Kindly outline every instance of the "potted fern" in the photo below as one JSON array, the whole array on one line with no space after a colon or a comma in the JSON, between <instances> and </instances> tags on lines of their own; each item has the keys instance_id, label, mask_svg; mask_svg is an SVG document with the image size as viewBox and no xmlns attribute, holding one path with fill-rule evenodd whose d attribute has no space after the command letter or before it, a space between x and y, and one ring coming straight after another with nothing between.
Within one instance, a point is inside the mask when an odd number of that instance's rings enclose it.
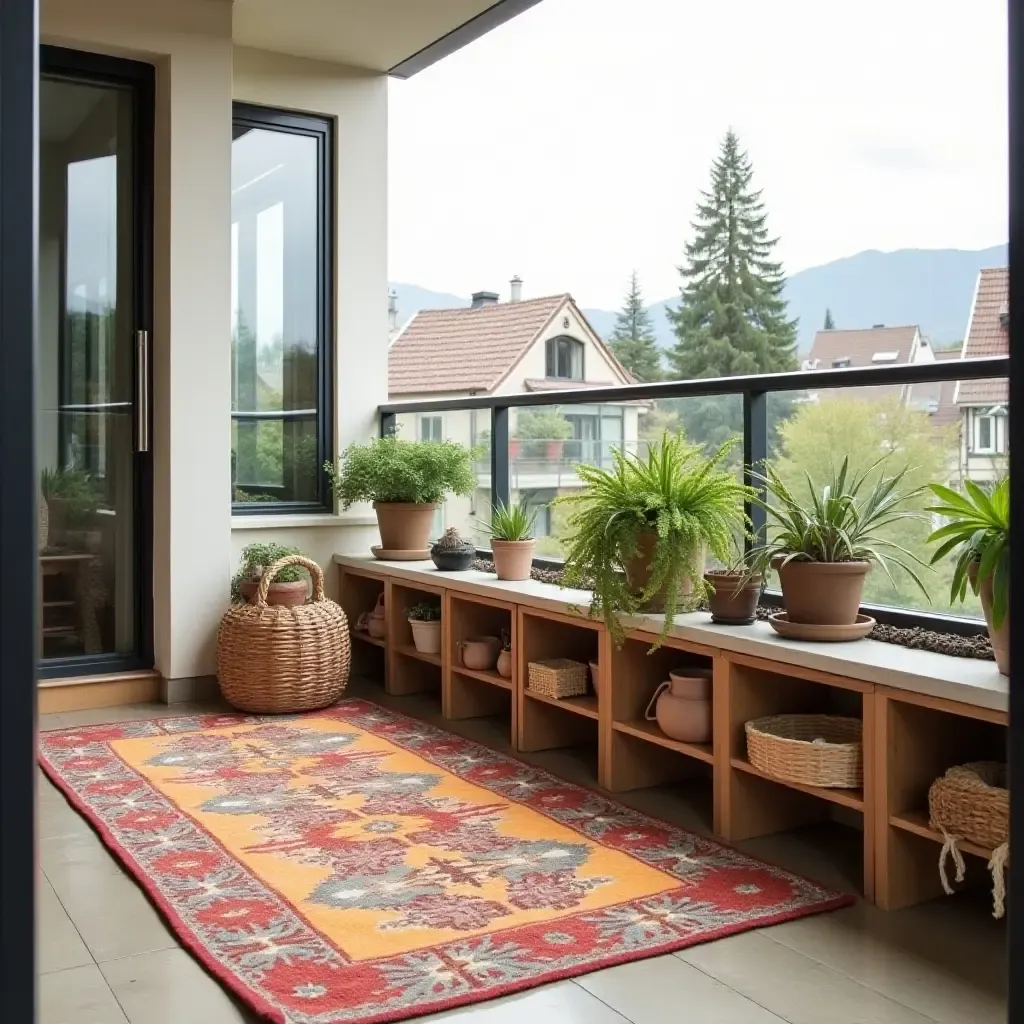
<instances>
[{"instance_id":1,"label":"potted fern","mask_svg":"<svg viewBox=\"0 0 1024 1024\"><path fill-rule=\"evenodd\" d=\"M362 444L350 444L342 453L339 467L324 466L344 510L359 501L372 502L377 515L382 545L371 549L377 558L427 560L430 549L429 539L435 511L449 494L468 495L477 484L472 469L472 452L463 445L450 441L406 441L390 435Z\"/></svg>"},{"instance_id":2,"label":"potted fern","mask_svg":"<svg viewBox=\"0 0 1024 1024\"><path fill-rule=\"evenodd\" d=\"M769 619L774 629L798 639L837 640L855 639L869 632L875 622L858 614L866 577L877 563L892 582L889 562L902 568L923 592L927 593L911 562L924 566L920 559L886 535L890 528L901 521L923 519L922 512L905 508L906 503L920 495L924 488L900 490L907 468L890 476L884 473L885 455L861 472L851 472L848 456L826 486L820 488L808 475L806 500L798 499L770 465L751 475L766 491L766 500L759 501L769 517L767 542L754 548L748 560L748 577L774 569L779 573L785 613Z\"/></svg>"},{"instance_id":3,"label":"potted fern","mask_svg":"<svg viewBox=\"0 0 1024 1024\"><path fill-rule=\"evenodd\" d=\"M933 565L955 552L957 556L952 579L950 602L964 601L968 586L980 598L998 669L1004 675L1010 675L1009 624L1008 616L1010 579L1009 544L1009 478L1005 477L998 481L989 495L972 480L965 480L965 494L960 494L943 485L931 484L930 489L940 503L927 510L948 520L930 535L929 541L939 544L931 560Z\"/></svg>"},{"instance_id":4,"label":"potted fern","mask_svg":"<svg viewBox=\"0 0 1024 1024\"><path fill-rule=\"evenodd\" d=\"M245 601L252 603L257 593L261 577L269 566L280 558L302 553L297 547L289 547L274 543L255 543L246 546L243 550L239 568L231 582L231 603ZM303 604L307 598L310 579L308 571L299 565L290 565L280 570L268 590L267 604L294 607Z\"/></svg>"},{"instance_id":5,"label":"potted fern","mask_svg":"<svg viewBox=\"0 0 1024 1024\"><path fill-rule=\"evenodd\" d=\"M568 521L570 536L563 579L566 586L592 590L591 615L603 618L617 644L625 638L621 617L648 611L663 612L662 638L670 631L677 613L708 595L703 573L707 554L725 563L734 549L735 539L749 528L743 504L754 496L723 464L737 442L729 441L708 459L700 446L688 444L682 437L666 435L649 446L645 458L613 448L611 470L582 465L576 469L585 486L581 491L555 500L571 509Z\"/></svg>"},{"instance_id":6,"label":"potted fern","mask_svg":"<svg viewBox=\"0 0 1024 1024\"><path fill-rule=\"evenodd\" d=\"M536 546L534 531L537 512L521 501L511 504L498 503L492 510L490 523L482 525L481 529L490 535L495 571L499 580L512 581L526 580L530 578L534 551Z\"/></svg>"}]
</instances>

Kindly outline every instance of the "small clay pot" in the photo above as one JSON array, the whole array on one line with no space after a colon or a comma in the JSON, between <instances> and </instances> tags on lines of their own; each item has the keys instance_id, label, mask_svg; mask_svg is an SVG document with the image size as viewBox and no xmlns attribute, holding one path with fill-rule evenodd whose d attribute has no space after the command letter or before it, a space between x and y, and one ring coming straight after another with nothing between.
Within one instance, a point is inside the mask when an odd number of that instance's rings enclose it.
<instances>
[{"instance_id":1,"label":"small clay pot","mask_svg":"<svg viewBox=\"0 0 1024 1024\"><path fill-rule=\"evenodd\" d=\"M669 738L682 742L695 744L711 742L712 733L711 670L698 669L680 669L672 672L670 680L663 682L654 693L645 713L646 720L656 720L660 728Z\"/></svg>"},{"instance_id":2,"label":"small clay pot","mask_svg":"<svg viewBox=\"0 0 1024 1024\"><path fill-rule=\"evenodd\" d=\"M267 604L287 607L296 607L304 604L308 595L308 581L304 580L285 582L274 582L270 584L267 597ZM259 587L259 580L243 580L240 584L240 592L249 604L254 603Z\"/></svg>"},{"instance_id":3,"label":"small clay pot","mask_svg":"<svg viewBox=\"0 0 1024 1024\"><path fill-rule=\"evenodd\" d=\"M792 560L782 566L781 559L776 567L779 573L785 611L790 622L802 624L837 625L853 625L857 619L866 578L873 565L868 561L858 561L827 563Z\"/></svg>"},{"instance_id":4,"label":"small clay pot","mask_svg":"<svg viewBox=\"0 0 1024 1024\"><path fill-rule=\"evenodd\" d=\"M376 512L381 541L380 552L427 552L430 547L430 534L437 505L432 503L421 504L398 502L375 502L373 506Z\"/></svg>"},{"instance_id":5,"label":"small clay pot","mask_svg":"<svg viewBox=\"0 0 1024 1024\"><path fill-rule=\"evenodd\" d=\"M497 636L483 636L466 639L460 643L462 663L466 668L477 671L489 671L495 668L501 649L501 642Z\"/></svg>"},{"instance_id":6,"label":"small clay pot","mask_svg":"<svg viewBox=\"0 0 1024 1024\"><path fill-rule=\"evenodd\" d=\"M492 551L496 574L499 580L512 581L530 580L533 556L536 544L535 540L511 541L492 539Z\"/></svg>"},{"instance_id":7,"label":"small clay pot","mask_svg":"<svg viewBox=\"0 0 1024 1024\"><path fill-rule=\"evenodd\" d=\"M741 574L723 571L710 571L704 573L704 579L711 591L708 598L708 603L713 623L744 625L754 622L763 584L763 576L759 574L747 580Z\"/></svg>"},{"instance_id":8,"label":"small clay pot","mask_svg":"<svg viewBox=\"0 0 1024 1024\"><path fill-rule=\"evenodd\" d=\"M386 633L386 629L385 620L383 616L370 615L367 622L367 631L371 637L378 639L383 639Z\"/></svg>"},{"instance_id":9,"label":"small clay pot","mask_svg":"<svg viewBox=\"0 0 1024 1024\"><path fill-rule=\"evenodd\" d=\"M416 650L425 654L439 654L441 650L441 620L428 621L414 620L409 619L409 623L412 631L413 641Z\"/></svg>"},{"instance_id":10,"label":"small clay pot","mask_svg":"<svg viewBox=\"0 0 1024 1024\"><path fill-rule=\"evenodd\" d=\"M991 575L982 581L979 593L988 633L999 673L1010 676L1010 654L1009 615L1005 617L999 629L994 628L992 622L993 587ZM978 562L968 565L968 574L972 587L977 582Z\"/></svg>"},{"instance_id":11,"label":"small clay pot","mask_svg":"<svg viewBox=\"0 0 1024 1024\"><path fill-rule=\"evenodd\" d=\"M501 650L498 656L496 664L496 670L501 677L506 679L510 679L512 675L512 655L510 650Z\"/></svg>"}]
</instances>

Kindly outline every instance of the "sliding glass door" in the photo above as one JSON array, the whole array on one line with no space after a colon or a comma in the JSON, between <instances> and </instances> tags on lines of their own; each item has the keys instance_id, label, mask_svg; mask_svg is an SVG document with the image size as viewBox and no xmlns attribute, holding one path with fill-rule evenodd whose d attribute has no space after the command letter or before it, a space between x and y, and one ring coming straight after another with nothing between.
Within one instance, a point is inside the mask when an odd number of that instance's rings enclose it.
<instances>
[{"instance_id":1,"label":"sliding glass door","mask_svg":"<svg viewBox=\"0 0 1024 1024\"><path fill-rule=\"evenodd\" d=\"M44 677L152 666L150 576L151 553L150 386L150 237L153 68L147 65L44 46L41 57L37 405L37 461L39 472L40 659Z\"/></svg>"}]
</instances>

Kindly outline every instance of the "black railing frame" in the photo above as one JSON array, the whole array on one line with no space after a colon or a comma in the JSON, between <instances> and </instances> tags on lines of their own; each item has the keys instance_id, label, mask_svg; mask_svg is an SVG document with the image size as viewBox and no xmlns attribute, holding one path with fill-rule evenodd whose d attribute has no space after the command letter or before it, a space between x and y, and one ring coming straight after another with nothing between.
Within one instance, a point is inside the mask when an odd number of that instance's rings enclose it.
<instances>
[{"instance_id":1,"label":"black railing frame","mask_svg":"<svg viewBox=\"0 0 1024 1024\"><path fill-rule=\"evenodd\" d=\"M381 437L397 432L399 415L485 409L491 412L491 451L490 456L492 504L510 502L509 409L514 408L631 402L741 394L743 405L743 455L745 482L754 485L751 469L764 463L768 454L768 395L783 392L807 392L1009 377L1010 357L1001 356L904 365L833 369L731 377L665 381L607 387L505 395L486 395L391 402L379 406ZM963 635L979 634L986 628L980 619L876 605L862 606L878 621L897 626L916 627ZM766 521L764 510L752 502L745 509L752 522L754 536L748 546L764 536ZM764 596L769 604L776 602L779 595L768 590ZM560 563L547 559L544 565L555 569Z\"/></svg>"}]
</instances>

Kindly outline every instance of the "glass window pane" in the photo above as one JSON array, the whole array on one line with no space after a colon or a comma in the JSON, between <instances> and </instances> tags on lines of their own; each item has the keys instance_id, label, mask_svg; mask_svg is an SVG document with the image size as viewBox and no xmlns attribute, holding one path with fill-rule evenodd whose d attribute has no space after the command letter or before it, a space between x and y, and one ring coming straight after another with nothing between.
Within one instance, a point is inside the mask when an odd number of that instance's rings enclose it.
<instances>
[{"instance_id":1,"label":"glass window pane","mask_svg":"<svg viewBox=\"0 0 1024 1024\"><path fill-rule=\"evenodd\" d=\"M319 135L252 126L247 112L245 121L236 124L232 155L232 437L234 501L275 502L328 503L320 467L329 456L317 425L327 411L320 407L321 377L330 340L321 335L329 283L322 244L324 211L318 201L326 147Z\"/></svg>"}]
</instances>

